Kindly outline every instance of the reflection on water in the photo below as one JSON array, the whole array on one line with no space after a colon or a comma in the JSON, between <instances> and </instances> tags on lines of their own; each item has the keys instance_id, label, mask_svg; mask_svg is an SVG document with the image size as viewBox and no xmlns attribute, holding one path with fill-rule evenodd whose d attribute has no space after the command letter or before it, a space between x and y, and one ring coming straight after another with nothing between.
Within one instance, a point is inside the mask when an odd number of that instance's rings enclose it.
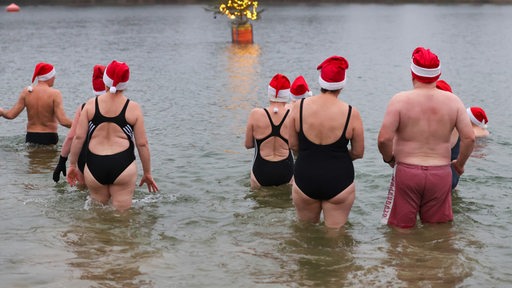
<instances>
[{"instance_id":1,"label":"reflection on water","mask_svg":"<svg viewBox=\"0 0 512 288\"><path fill-rule=\"evenodd\" d=\"M146 187L137 187L131 215L117 215L108 208L83 205L87 194L64 183L55 184L51 178L59 148L43 153L24 146L25 115L10 122L0 121L1 185L0 200L0 244L8 249L0 249L0 277L3 287L362 287L452 286L475 287L511 287L510 239L512 211L510 207L512 139L508 111L511 104L508 62L512 45L508 29L512 24L512 6L480 5L364 5L335 3L328 5L287 5L270 7L255 29L260 36L256 45L230 44L225 23L208 17L200 5L150 5L127 7L76 7L26 6L21 13L0 16L0 46L6 73L0 73L2 106L11 105L33 71L34 59L49 61L57 67L66 111L71 114L90 92L90 66L122 57L133 68L129 95L142 106L150 143L154 177L162 187L159 194L149 196ZM251 153L243 147L244 128L250 109L265 105L269 79L277 72L289 75L303 74L318 90L316 65L328 56L340 54L350 61L350 82L344 98L361 111L368 143L364 158L357 166L357 198L351 213L350 225L338 235L332 235L320 225L298 226L288 186L250 192L249 177ZM405 236L378 225L391 171L384 166L376 147L377 135L389 96L410 86L409 59L412 48L422 44L437 51L445 62L443 74L459 88L465 103L478 103L488 108L496 125L489 140L476 148L453 198L454 227L420 227ZM61 138L68 131L59 127Z\"/></svg>"},{"instance_id":2,"label":"reflection on water","mask_svg":"<svg viewBox=\"0 0 512 288\"><path fill-rule=\"evenodd\" d=\"M58 157L60 153L56 145L47 145L49 146L40 145L26 144L26 155L29 161L28 170L28 174L44 174L54 170L56 162L55 161Z\"/></svg>"},{"instance_id":3,"label":"reflection on water","mask_svg":"<svg viewBox=\"0 0 512 288\"><path fill-rule=\"evenodd\" d=\"M346 282L349 274L362 268L355 262L354 251L357 247L357 242L353 238L350 231L345 228L336 231L326 228L322 225L305 224L297 223L292 226L293 233L290 239L286 240L282 251L287 254L287 257L293 259L287 259L291 283L296 283L300 287L343 287Z\"/></svg>"},{"instance_id":4,"label":"reflection on water","mask_svg":"<svg viewBox=\"0 0 512 288\"><path fill-rule=\"evenodd\" d=\"M453 287L459 285L468 277L472 275L473 266L467 256L463 254L462 249L456 245L460 240L455 229L451 223L446 224L426 225L418 229L414 229L408 233L399 232L391 229L386 233L385 237L388 243L387 253L387 257L382 261L385 266L394 270L395 277L402 282L405 287L421 287L425 285L427 287Z\"/></svg>"},{"instance_id":5,"label":"reflection on water","mask_svg":"<svg viewBox=\"0 0 512 288\"><path fill-rule=\"evenodd\" d=\"M69 259L67 264L71 267L76 268L80 271L80 279L91 281L101 287L154 287L151 281L138 278L145 274L140 268L146 261L159 256L161 252L157 249L152 247L152 231L157 218L144 211L130 210L125 213L120 213L111 209L99 208L93 208L74 215L76 218L66 231L62 233L62 237L68 248L76 257Z\"/></svg>"},{"instance_id":6,"label":"reflection on water","mask_svg":"<svg viewBox=\"0 0 512 288\"><path fill-rule=\"evenodd\" d=\"M246 197L254 200L257 204L257 208L263 207L280 208L292 208L293 204L291 200L291 185L283 185L276 187L262 187L257 190L253 190L248 193Z\"/></svg>"},{"instance_id":7,"label":"reflection on water","mask_svg":"<svg viewBox=\"0 0 512 288\"><path fill-rule=\"evenodd\" d=\"M249 100L253 100L259 96L256 92L258 88L256 84L259 77L257 74L259 66L260 47L256 44L233 44L227 46L226 51L228 62L227 73L229 80L229 86L227 90L231 97L227 109L240 109L247 110L251 108L250 103L255 101L247 101ZM248 99L248 97L253 97L252 99Z\"/></svg>"}]
</instances>

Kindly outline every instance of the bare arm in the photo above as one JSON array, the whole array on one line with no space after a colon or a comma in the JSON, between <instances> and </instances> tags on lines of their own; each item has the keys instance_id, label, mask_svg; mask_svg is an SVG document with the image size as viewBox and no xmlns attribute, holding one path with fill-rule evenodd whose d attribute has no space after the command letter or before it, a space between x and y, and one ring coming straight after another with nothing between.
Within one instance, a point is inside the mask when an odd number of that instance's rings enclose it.
<instances>
[{"instance_id":1,"label":"bare arm","mask_svg":"<svg viewBox=\"0 0 512 288\"><path fill-rule=\"evenodd\" d=\"M394 138L395 138L399 123L399 112L396 105L392 99L388 105L378 136L378 148L383 158L384 162L388 163L392 166L394 161L393 148Z\"/></svg>"},{"instance_id":2,"label":"bare arm","mask_svg":"<svg viewBox=\"0 0 512 288\"><path fill-rule=\"evenodd\" d=\"M54 113L56 117L58 122L63 126L70 128L72 124L72 120L67 117L63 108L63 104L61 92L57 90L53 100L54 102Z\"/></svg>"},{"instance_id":3,"label":"bare arm","mask_svg":"<svg viewBox=\"0 0 512 288\"><path fill-rule=\"evenodd\" d=\"M84 179L80 179L81 172L77 169L77 163L80 152L87 136L88 124L89 119L88 114L90 107L94 107L94 100L89 100L81 112L77 123L72 125L75 127L76 131L75 135L72 139L69 155L69 159L70 163L67 173L66 178L68 182L71 186L75 185L77 181L81 181Z\"/></svg>"},{"instance_id":4,"label":"bare arm","mask_svg":"<svg viewBox=\"0 0 512 288\"><path fill-rule=\"evenodd\" d=\"M465 109L465 108L461 101L458 109L457 118L455 127L458 133L461 140L460 145L460 152L457 159L453 161L453 165L455 169L459 175L463 174L465 164L472 152L474 147L475 139L475 135Z\"/></svg>"},{"instance_id":5,"label":"bare arm","mask_svg":"<svg viewBox=\"0 0 512 288\"><path fill-rule=\"evenodd\" d=\"M75 114L71 127L63 143L60 156L66 157L70 154L71 146L73 140L75 135L81 112L81 106L79 106L76 111Z\"/></svg>"},{"instance_id":6,"label":"bare arm","mask_svg":"<svg viewBox=\"0 0 512 288\"><path fill-rule=\"evenodd\" d=\"M288 145L296 156L299 151L299 136L297 130L298 132L299 126L300 124L298 120L298 116L300 104L296 104L298 105L293 105L292 109L290 112L290 114L286 120L287 122L288 120Z\"/></svg>"},{"instance_id":7,"label":"bare arm","mask_svg":"<svg viewBox=\"0 0 512 288\"><path fill-rule=\"evenodd\" d=\"M25 98L28 92L29 91L25 88L21 92L17 101L11 109L3 112L2 116L7 119L14 119L24 110L25 106Z\"/></svg>"},{"instance_id":8,"label":"bare arm","mask_svg":"<svg viewBox=\"0 0 512 288\"><path fill-rule=\"evenodd\" d=\"M245 139L245 147L248 149L254 148L253 126L254 111L256 111L253 109L250 113L248 119L246 128Z\"/></svg>"},{"instance_id":9,"label":"bare arm","mask_svg":"<svg viewBox=\"0 0 512 288\"><path fill-rule=\"evenodd\" d=\"M71 144L69 155L70 166L76 167L79 155L86 138L88 129L88 120L89 122L88 114L91 108L89 107L94 107L94 101L88 101L83 110L79 111L79 117L77 122L72 126L75 130L74 136L70 138Z\"/></svg>"},{"instance_id":10,"label":"bare arm","mask_svg":"<svg viewBox=\"0 0 512 288\"><path fill-rule=\"evenodd\" d=\"M149 192L155 192L159 190L151 174L151 166L149 145L146 134L145 130L144 121L143 115L139 105L133 101L129 104L134 106L132 111L135 115L136 120L133 126L134 132L135 141L138 152L142 165L143 171L143 175L141 180L139 186L141 186L145 183L147 184Z\"/></svg>"},{"instance_id":11,"label":"bare arm","mask_svg":"<svg viewBox=\"0 0 512 288\"><path fill-rule=\"evenodd\" d=\"M350 120L352 125L352 138L350 139L351 147L349 151L350 157L351 155L352 160L357 160L355 159L363 158L364 152L364 131L361 116L357 109L353 108L352 112L352 116Z\"/></svg>"}]
</instances>

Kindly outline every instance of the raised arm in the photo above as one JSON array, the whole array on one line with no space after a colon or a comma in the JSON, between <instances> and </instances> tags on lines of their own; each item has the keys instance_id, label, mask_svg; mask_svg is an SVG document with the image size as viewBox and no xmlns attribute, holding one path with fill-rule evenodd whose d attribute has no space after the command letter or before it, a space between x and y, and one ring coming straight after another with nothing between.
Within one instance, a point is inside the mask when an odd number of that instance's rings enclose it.
<instances>
[{"instance_id":1,"label":"raised arm","mask_svg":"<svg viewBox=\"0 0 512 288\"><path fill-rule=\"evenodd\" d=\"M31 93L26 89L28 88L24 88L21 92L17 101L12 108L6 111L3 111L2 116L7 119L14 119L24 110L25 106L25 98L28 93Z\"/></svg>"}]
</instances>

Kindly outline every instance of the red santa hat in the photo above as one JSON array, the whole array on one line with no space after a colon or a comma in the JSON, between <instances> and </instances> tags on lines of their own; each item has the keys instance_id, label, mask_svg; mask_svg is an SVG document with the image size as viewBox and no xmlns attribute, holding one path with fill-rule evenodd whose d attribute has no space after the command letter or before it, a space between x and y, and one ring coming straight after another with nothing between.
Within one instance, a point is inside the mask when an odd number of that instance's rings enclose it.
<instances>
[{"instance_id":1,"label":"red santa hat","mask_svg":"<svg viewBox=\"0 0 512 288\"><path fill-rule=\"evenodd\" d=\"M317 70L320 70L319 83L321 88L332 91L337 90L343 89L345 85L346 81L346 71L349 67L348 62L346 59L340 56L331 56L318 65Z\"/></svg>"},{"instance_id":2,"label":"red santa hat","mask_svg":"<svg viewBox=\"0 0 512 288\"><path fill-rule=\"evenodd\" d=\"M436 84L436 88L442 90L450 92L452 92L452 89L450 85L445 81L440 79L441 80L437 80Z\"/></svg>"},{"instance_id":3,"label":"red santa hat","mask_svg":"<svg viewBox=\"0 0 512 288\"><path fill-rule=\"evenodd\" d=\"M103 82L103 78L104 72L106 67L103 65L95 65L93 69L92 82L93 89L93 93L96 97L105 93L105 83Z\"/></svg>"},{"instance_id":4,"label":"red santa hat","mask_svg":"<svg viewBox=\"0 0 512 288\"><path fill-rule=\"evenodd\" d=\"M410 70L411 68L412 77L417 80L423 83L432 83L438 80L441 74L441 68L440 61L436 55L428 49L421 47L417 47L413 52L412 56L411 65Z\"/></svg>"},{"instance_id":5,"label":"red santa hat","mask_svg":"<svg viewBox=\"0 0 512 288\"><path fill-rule=\"evenodd\" d=\"M290 96L291 100L296 100L309 97L313 95L309 88L307 83L302 75L299 75L293 82L290 89Z\"/></svg>"},{"instance_id":6,"label":"red santa hat","mask_svg":"<svg viewBox=\"0 0 512 288\"><path fill-rule=\"evenodd\" d=\"M130 74L128 64L114 60L106 67L103 77L104 84L109 87L111 93L116 93L117 90L126 90Z\"/></svg>"},{"instance_id":7,"label":"red santa hat","mask_svg":"<svg viewBox=\"0 0 512 288\"><path fill-rule=\"evenodd\" d=\"M270 101L277 102L288 102L290 97L290 82L288 78L284 75L277 73L271 80L268 87L268 96Z\"/></svg>"},{"instance_id":8,"label":"red santa hat","mask_svg":"<svg viewBox=\"0 0 512 288\"><path fill-rule=\"evenodd\" d=\"M467 113L470 118L471 122L476 125L483 128L487 128L488 119L485 112L482 108L478 107L471 107L467 108Z\"/></svg>"},{"instance_id":9,"label":"red santa hat","mask_svg":"<svg viewBox=\"0 0 512 288\"><path fill-rule=\"evenodd\" d=\"M36 79L39 81L45 81L49 80L55 76L56 72L53 65L43 62L39 62L41 63L36 64L33 75L32 80L33 84ZM29 91L32 91L33 88L31 84L28 88Z\"/></svg>"}]
</instances>

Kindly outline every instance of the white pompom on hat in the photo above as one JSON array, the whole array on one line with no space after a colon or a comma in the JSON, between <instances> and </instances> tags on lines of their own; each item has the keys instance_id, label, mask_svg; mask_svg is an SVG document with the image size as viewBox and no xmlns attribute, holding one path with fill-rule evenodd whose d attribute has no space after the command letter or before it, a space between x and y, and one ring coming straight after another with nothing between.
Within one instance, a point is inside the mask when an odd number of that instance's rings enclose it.
<instances>
[{"instance_id":1,"label":"white pompom on hat","mask_svg":"<svg viewBox=\"0 0 512 288\"><path fill-rule=\"evenodd\" d=\"M297 100L305 98L312 96L312 93L309 88L307 83L302 75L299 75L293 82L290 89L290 96L292 100Z\"/></svg>"},{"instance_id":2,"label":"white pompom on hat","mask_svg":"<svg viewBox=\"0 0 512 288\"><path fill-rule=\"evenodd\" d=\"M41 63L36 64L33 75L32 80L33 84L36 79L39 81L45 81L49 80L55 76L56 72L54 66L51 64L43 62L39 62ZM31 85L27 87L29 91L32 91L33 89L32 85Z\"/></svg>"},{"instance_id":3,"label":"white pompom on hat","mask_svg":"<svg viewBox=\"0 0 512 288\"><path fill-rule=\"evenodd\" d=\"M343 89L345 87L346 79L346 71L349 67L348 62L344 57L334 55L328 58L321 63L317 68L320 72L319 79L319 83L321 88L332 91Z\"/></svg>"},{"instance_id":4,"label":"white pompom on hat","mask_svg":"<svg viewBox=\"0 0 512 288\"><path fill-rule=\"evenodd\" d=\"M275 102L288 102L290 98L290 81L285 75L277 73L271 80L268 87L268 96L270 101Z\"/></svg>"},{"instance_id":5,"label":"white pompom on hat","mask_svg":"<svg viewBox=\"0 0 512 288\"><path fill-rule=\"evenodd\" d=\"M93 89L93 93L96 97L97 96L104 94L106 89L105 88L105 83L103 82L103 78L104 72L106 67L103 65L95 65L93 69L92 82Z\"/></svg>"},{"instance_id":6,"label":"white pompom on hat","mask_svg":"<svg viewBox=\"0 0 512 288\"><path fill-rule=\"evenodd\" d=\"M110 92L115 93L119 90L126 90L130 74L128 64L114 60L106 67L103 77L103 81L106 86L110 87Z\"/></svg>"}]
</instances>

